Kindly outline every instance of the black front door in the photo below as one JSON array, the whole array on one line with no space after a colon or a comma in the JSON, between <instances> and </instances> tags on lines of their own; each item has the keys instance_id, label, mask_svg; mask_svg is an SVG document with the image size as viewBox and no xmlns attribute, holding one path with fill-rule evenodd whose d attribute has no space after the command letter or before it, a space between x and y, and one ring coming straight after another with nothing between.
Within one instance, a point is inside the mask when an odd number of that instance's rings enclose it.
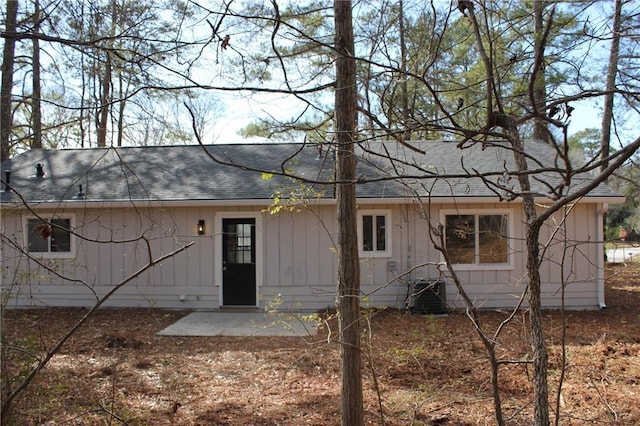
<instances>
[{"instance_id":1,"label":"black front door","mask_svg":"<svg viewBox=\"0 0 640 426\"><path fill-rule=\"evenodd\" d=\"M223 306L256 306L256 266L255 219L248 218L246 219L223 219L223 245L222 249L223 257Z\"/></svg>"}]
</instances>

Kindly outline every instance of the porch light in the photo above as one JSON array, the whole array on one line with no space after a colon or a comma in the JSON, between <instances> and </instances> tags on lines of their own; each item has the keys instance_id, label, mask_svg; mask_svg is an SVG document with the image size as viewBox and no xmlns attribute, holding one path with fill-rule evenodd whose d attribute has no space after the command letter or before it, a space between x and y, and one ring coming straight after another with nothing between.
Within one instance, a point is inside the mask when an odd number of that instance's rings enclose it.
<instances>
[{"instance_id":1,"label":"porch light","mask_svg":"<svg viewBox=\"0 0 640 426\"><path fill-rule=\"evenodd\" d=\"M201 219L201 220L198 221L197 228L197 234L200 235L204 235L205 233L205 221Z\"/></svg>"}]
</instances>

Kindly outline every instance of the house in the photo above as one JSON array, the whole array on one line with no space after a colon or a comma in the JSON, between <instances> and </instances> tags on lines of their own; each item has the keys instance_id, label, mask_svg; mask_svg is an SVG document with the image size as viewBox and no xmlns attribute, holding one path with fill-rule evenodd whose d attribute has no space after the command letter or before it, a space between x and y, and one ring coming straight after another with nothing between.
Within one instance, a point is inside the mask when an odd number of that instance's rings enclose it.
<instances>
[{"instance_id":1,"label":"house","mask_svg":"<svg viewBox=\"0 0 640 426\"><path fill-rule=\"evenodd\" d=\"M154 259L194 241L192 246L146 271L118 290L105 306L205 309L244 307L314 310L334 305L337 272L336 239L336 204L333 184L334 152L325 145L276 143L196 146L157 146L92 149L31 150L2 163L2 292L7 307L54 306L90 306L101 296ZM461 149L453 142L433 141L416 143L417 151L395 142L362 144L358 149L358 231L363 305L406 308L418 283L436 283L449 308L464 306L443 265L443 254L434 248L429 227L441 225L451 260L469 296L481 309L514 307L526 288L523 202L509 190L518 188L511 152L505 143L477 144ZM576 309L604 308L603 245L602 217L609 203L623 200L605 186L599 186L546 221L540 241L546 247L541 268L543 306L560 307L563 283L566 307ZM531 177L539 210L550 204L553 185L565 181L551 166L558 165L555 150L542 142L526 141L531 169L547 168ZM581 174L561 188L570 194L592 180ZM285 172L304 181L284 176Z\"/></svg>"}]
</instances>

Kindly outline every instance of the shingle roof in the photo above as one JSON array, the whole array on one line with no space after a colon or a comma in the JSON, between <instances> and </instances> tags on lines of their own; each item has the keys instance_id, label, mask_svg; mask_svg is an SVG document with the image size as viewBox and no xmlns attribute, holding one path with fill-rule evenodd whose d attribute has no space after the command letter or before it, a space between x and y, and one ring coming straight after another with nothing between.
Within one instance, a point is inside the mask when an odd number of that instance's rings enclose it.
<instances>
[{"instance_id":1,"label":"shingle roof","mask_svg":"<svg viewBox=\"0 0 640 426\"><path fill-rule=\"evenodd\" d=\"M333 152L313 144L278 143L274 144L245 144L130 147L97 149L30 150L2 163L2 171L11 170L11 186L29 202L57 202L75 200L81 184L85 195L82 201L113 201L146 200L180 201L219 200L268 200L277 189L286 192L297 185L293 180L278 176L265 180L261 171L288 171L317 183L313 185L326 198L333 198L333 186L318 182L332 182L334 174ZM411 196L414 189L426 196L426 188L432 197L461 197L496 196L480 178L463 177L466 173L483 172L496 172L490 179L497 180L504 170L513 170L512 156L508 151L490 146L483 150L480 144L461 151L454 142L417 142L424 155L390 142L364 145L359 149L358 178L365 183L358 186L358 198L394 198ZM527 142L527 149L533 157L546 164L553 164L555 152L543 143ZM616 197L615 193L601 185L589 196ZM18 201L18 196L3 190L0 194L2 203ZM413 176L402 183L391 179L399 171ZM384 145L396 160L392 161L375 154L384 151ZM38 179L34 165L43 164L45 176ZM204 150L219 160L241 166L235 167L215 162ZM543 177L548 181L558 179L551 172ZM544 184L536 183L536 190L547 192ZM448 179L435 178L435 173L451 175Z\"/></svg>"},{"instance_id":2,"label":"shingle roof","mask_svg":"<svg viewBox=\"0 0 640 426\"><path fill-rule=\"evenodd\" d=\"M373 143L363 146L363 157L374 163L383 165L382 172L388 174L390 178L399 174L413 179L405 178L405 182L422 196L441 197L501 197L508 198L510 194L501 188L512 187L516 193L520 188L516 175L508 173L517 170L512 149L508 142L469 143L460 149L457 142L434 141L408 142L416 150L403 146L396 142ZM552 188L564 182L564 176L558 171L566 168L553 147L541 141L528 140L524 142L528 166L531 176L531 191L537 196L549 195ZM573 193L592 181L593 177L588 173L574 175L568 184L564 183L563 194ZM600 185L589 193L587 197L620 197L606 185Z\"/></svg>"}]
</instances>

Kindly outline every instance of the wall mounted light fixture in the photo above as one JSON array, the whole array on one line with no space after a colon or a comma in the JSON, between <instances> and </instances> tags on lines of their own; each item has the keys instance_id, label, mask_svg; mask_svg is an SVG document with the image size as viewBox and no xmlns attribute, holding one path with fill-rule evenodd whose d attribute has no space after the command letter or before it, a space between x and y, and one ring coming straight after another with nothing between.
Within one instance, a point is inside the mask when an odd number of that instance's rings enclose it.
<instances>
[{"instance_id":1,"label":"wall mounted light fixture","mask_svg":"<svg viewBox=\"0 0 640 426\"><path fill-rule=\"evenodd\" d=\"M204 235L205 233L205 221L201 219L201 220L198 221L197 228L197 234L200 235Z\"/></svg>"}]
</instances>

